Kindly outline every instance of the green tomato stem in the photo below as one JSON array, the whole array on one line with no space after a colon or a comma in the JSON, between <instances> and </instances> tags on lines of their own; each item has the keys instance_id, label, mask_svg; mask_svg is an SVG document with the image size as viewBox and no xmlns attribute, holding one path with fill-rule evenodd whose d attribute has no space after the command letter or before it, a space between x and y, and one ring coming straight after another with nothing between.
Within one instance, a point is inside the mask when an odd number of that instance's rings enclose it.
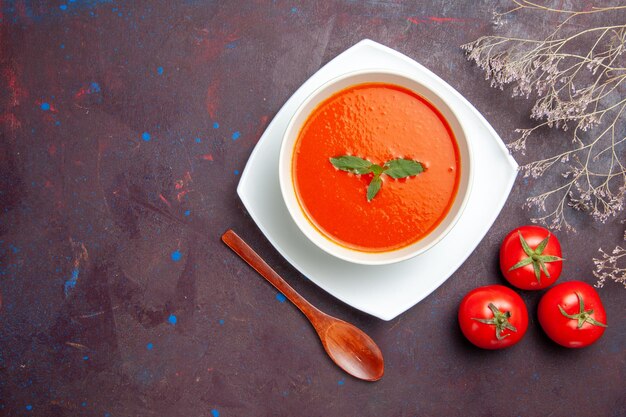
<instances>
[{"instance_id":1,"label":"green tomato stem","mask_svg":"<svg viewBox=\"0 0 626 417\"><path fill-rule=\"evenodd\" d=\"M510 312L501 312L493 303L489 303L488 307L494 315L494 317L490 319L486 319L472 318L472 319L484 324L495 325L496 327L495 331L497 340L502 340L511 334L502 334L505 329L507 329L513 332L517 332L517 328L508 321L511 316Z\"/></svg>"},{"instance_id":2,"label":"green tomato stem","mask_svg":"<svg viewBox=\"0 0 626 417\"><path fill-rule=\"evenodd\" d=\"M528 256L509 268L510 271L523 267L532 263L535 276L538 282L541 283L541 273L543 272L546 277L551 278L547 268L546 263L554 262L563 260L563 258L552 255L543 255L543 251L544 251L550 238L550 234L538 244L536 248L532 249L528 244L519 230L518 231L519 239L523 250Z\"/></svg>"},{"instance_id":3,"label":"green tomato stem","mask_svg":"<svg viewBox=\"0 0 626 417\"><path fill-rule=\"evenodd\" d=\"M590 323L591 325L603 327L608 327L607 325L596 320L590 316L594 313L593 309L587 310L584 309L584 301L582 296L577 292L575 292L579 302L579 312L575 314L569 314L565 311L561 305L557 305L562 315L570 319L577 320L577 328L581 329L585 323Z\"/></svg>"}]
</instances>

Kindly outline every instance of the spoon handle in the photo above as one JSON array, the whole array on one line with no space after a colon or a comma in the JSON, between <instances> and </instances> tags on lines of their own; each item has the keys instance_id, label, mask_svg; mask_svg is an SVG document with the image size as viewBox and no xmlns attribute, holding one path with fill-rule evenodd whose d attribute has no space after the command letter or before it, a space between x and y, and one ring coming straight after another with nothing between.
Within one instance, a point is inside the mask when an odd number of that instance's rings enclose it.
<instances>
[{"instance_id":1,"label":"spoon handle","mask_svg":"<svg viewBox=\"0 0 626 417\"><path fill-rule=\"evenodd\" d=\"M292 302L314 324L327 316L308 302L285 281L241 238L230 228L222 236L222 241L228 246L261 275Z\"/></svg>"}]
</instances>

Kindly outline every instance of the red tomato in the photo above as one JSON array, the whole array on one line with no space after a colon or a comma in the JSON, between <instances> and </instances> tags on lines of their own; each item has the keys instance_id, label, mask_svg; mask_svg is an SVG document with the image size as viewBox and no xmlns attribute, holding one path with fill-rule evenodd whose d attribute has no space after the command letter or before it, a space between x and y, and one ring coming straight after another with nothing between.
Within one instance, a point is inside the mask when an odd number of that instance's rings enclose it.
<instances>
[{"instance_id":1,"label":"red tomato","mask_svg":"<svg viewBox=\"0 0 626 417\"><path fill-rule=\"evenodd\" d=\"M546 334L555 342L565 347L574 348L584 347L593 343L602 336L606 327L606 313L598 294L592 286L580 281L569 281L558 285L552 288L541 298L538 308L538 319Z\"/></svg>"},{"instance_id":2,"label":"red tomato","mask_svg":"<svg viewBox=\"0 0 626 417\"><path fill-rule=\"evenodd\" d=\"M509 288L499 285L491 285L477 288L469 292L461 301L458 314L459 323L463 333L474 345L486 349L500 349L515 345L524 335L528 326L528 313L524 302L520 296Z\"/></svg>"},{"instance_id":3,"label":"red tomato","mask_svg":"<svg viewBox=\"0 0 626 417\"><path fill-rule=\"evenodd\" d=\"M513 229L505 238L500 249L500 265L503 275L511 285L524 290L534 290L546 288L554 283L560 275L562 268L561 247L557 238L546 229L539 226L529 225Z\"/></svg>"}]
</instances>

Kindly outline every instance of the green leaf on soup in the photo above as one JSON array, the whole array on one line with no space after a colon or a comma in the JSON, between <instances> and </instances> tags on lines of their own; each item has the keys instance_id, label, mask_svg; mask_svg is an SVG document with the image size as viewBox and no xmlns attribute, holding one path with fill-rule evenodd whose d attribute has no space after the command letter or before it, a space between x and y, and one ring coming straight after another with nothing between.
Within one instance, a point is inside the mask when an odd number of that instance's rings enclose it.
<instances>
[{"instance_id":1,"label":"green leaf on soup","mask_svg":"<svg viewBox=\"0 0 626 417\"><path fill-rule=\"evenodd\" d=\"M423 165L419 162L414 160L398 158L389 161L385 163L385 169L384 173L389 176L393 178L398 179L414 176L424 171Z\"/></svg>"},{"instance_id":2,"label":"green leaf on soup","mask_svg":"<svg viewBox=\"0 0 626 417\"><path fill-rule=\"evenodd\" d=\"M377 194L380 190L382 185L382 181L380 177L381 176L375 176L371 181L367 189L367 199L369 203Z\"/></svg>"},{"instance_id":3,"label":"green leaf on soup","mask_svg":"<svg viewBox=\"0 0 626 417\"><path fill-rule=\"evenodd\" d=\"M367 174L371 172L371 167L373 164L369 161L365 159L354 156L349 155L345 155L335 158L330 158L331 164L338 169L356 174Z\"/></svg>"}]
</instances>

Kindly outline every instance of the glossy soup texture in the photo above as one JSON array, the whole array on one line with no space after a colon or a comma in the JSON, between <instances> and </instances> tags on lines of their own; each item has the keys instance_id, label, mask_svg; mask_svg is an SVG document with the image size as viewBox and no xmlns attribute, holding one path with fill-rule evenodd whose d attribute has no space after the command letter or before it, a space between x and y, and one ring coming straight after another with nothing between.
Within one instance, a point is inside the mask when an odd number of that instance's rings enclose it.
<instances>
[{"instance_id":1,"label":"glossy soup texture","mask_svg":"<svg viewBox=\"0 0 626 417\"><path fill-rule=\"evenodd\" d=\"M417 94L398 86L379 83L368 83L350 87L337 93L318 106L308 118L299 133L292 162L294 186L300 205L310 222L328 238L345 247L366 252L379 252L395 250L416 242L427 235L443 220L454 200L458 187L461 163L457 144L446 120L431 104ZM372 175L357 175L336 169L328 159L347 154L358 156L382 166L386 161L400 157L420 161L426 168L425 172L413 177L395 180L383 174L383 187L372 201L367 202L366 191Z\"/></svg>"}]
</instances>

